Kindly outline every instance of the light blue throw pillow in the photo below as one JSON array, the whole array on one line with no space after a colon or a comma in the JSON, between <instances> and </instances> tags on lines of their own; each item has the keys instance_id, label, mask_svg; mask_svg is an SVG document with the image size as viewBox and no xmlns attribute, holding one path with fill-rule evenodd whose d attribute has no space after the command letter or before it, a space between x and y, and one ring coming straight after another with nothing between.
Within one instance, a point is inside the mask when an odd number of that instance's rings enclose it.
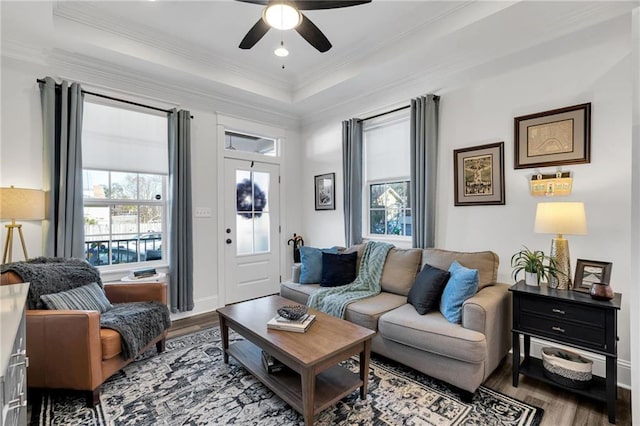
<instances>
[{"instance_id":1,"label":"light blue throw pillow","mask_svg":"<svg viewBox=\"0 0 640 426\"><path fill-rule=\"evenodd\" d=\"M479 275L478 270L465 268L455 260L450 266L449 271L451 275L446 285L441 297L440 310L444 317L451 323L461 323L462 315L462 306L464 301L476 294L479 282Z\"/></svg>"},{"instance_id":2,"label":"light blue throw pillow","mask_svg":"<svg viewBox=\"0 0 640 426\"><path fill-rule=\"evenodd\" d=\"M322 253L338 254L338 248L336 247L320 249L311 247L302 246L299 247L301 260L300 281L301 284L318 284L321 282L322 274Z\"/></svg>"}]
</instances>

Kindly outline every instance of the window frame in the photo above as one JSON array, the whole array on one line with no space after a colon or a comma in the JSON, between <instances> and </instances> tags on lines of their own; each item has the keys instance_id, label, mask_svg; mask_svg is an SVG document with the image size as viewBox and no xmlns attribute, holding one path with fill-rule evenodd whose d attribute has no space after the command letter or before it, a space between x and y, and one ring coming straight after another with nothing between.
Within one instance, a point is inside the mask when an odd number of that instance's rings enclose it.
<instances>
[{"instance_id":1,"label":"window frame","mask_svg":"<svg viewBox=\"0 0 640 426\"><path fill-rule=\"evenodd\" d=\"M83 185L83 208L88 207L109 207L109 234L97 234L105 235L109 241L109 256L111 256L111 243L114 239L112 231L112 206L123 205L134 205L138 206L137 221L137 230L136 249L140 243L140 236L146 232L140 232L140 212L139 207L144 205L155 206L161 206L162 224L160 232L162 237L162 259L147 261L139 261L139 254L137 249L138 262L96 265L104 279L117 279L115 274L142 268L153 268L164 269L168 268L170 262L168 253L170 238L169 232L170 210L168 163L166 172L152 172L141 170L131 170L127 167L111 169L100 167L82 167L83 177L86 170L107 172L109 188L111 188L112 180L112 173L127 173L139 175L149 175L162 176L162 200L145 200L94 198L84 198L84 181ZM164 118L166 124L165 131L168 131L169 118L167 113L151 110L143 106L134 105L117 99L108 99L88 94L83 100L84 104L88 103L102 105L124 110L158 116ZM140 182L138 179L136 193L139 198ZM87 243L87 235L85 234L83 243ZM168 151L168 138L165 147ZM83 123L83 133L85 128Z\"/></svg>"},{"instance_id":2,"label":"window frame","mask_svg":"<svg viewBox=\"0 0 640 426\"><path fill-rule=\"evenodd\" d=\"M410 119L409 110L402 110L376 119L367 124L363 127L362 144L363 155L362 159L363 165L362 178L362 235L364 239L373 240L377 240L400 243L404 244L412 242L412 235L376 234L371 233L370 223L371 211L370 205L371 185L386 184L391 184L401 182L408 182L410 192L412 185L409 169L407 175L395 176L391 176L381 179L377 179L367 180L367 153L366 132L375 128L396 124L403 121L410 125ZM413 205L407 209L411 211L413 218ZM406 144L410 144L409 139Z\"/></svg>"},{"instance_id":3,"label":"window frame","mask_svg":"<svg viewBox=\"0 0 640 426\"><path fill-rule=\"evenodd\" d=\"M169 208L168 195L168 176L165 174L117 170L110 170L90 168L83 168L83 176L85 171L96 171L109 173L109 189L112 182L111 173L126 173L140 175L153 175L162 177L162 200L141 200L140 198L132 199L90 198L83 197L83 211L85 207L107 207L110 209L109 214L109 234L100 234L105 236L109 241L109 250L111 253L111 245L114 240L119 240L114 235L112 231L111 214L111 208L118 205L134 205L138 207L137 220L138 237L135 244L139 244L140 237L143 233L140 228L140 219L139 206L161 206L163 219L161 228L162 242L163 246L168 247L168 212ZM166 250L162 250L162 259L147 261L139 261L140 254L137 250L138 262L132 262L102 265L95 265L100 271L116 271L127 270L144 267L155 267L168 266L169 262ZM137 195L139 198L140 182L137 178ZM86 233L85 235L85 244L88 242Z\"/></svg>"}]
</instances>

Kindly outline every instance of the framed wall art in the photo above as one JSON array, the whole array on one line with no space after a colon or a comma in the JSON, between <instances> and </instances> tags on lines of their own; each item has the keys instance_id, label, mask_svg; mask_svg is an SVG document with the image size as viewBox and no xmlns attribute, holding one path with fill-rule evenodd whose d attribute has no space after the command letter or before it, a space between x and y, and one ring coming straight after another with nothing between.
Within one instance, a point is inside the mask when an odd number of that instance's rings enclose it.
<instances>
[{"instance_id":1,"label":"framed wall art","mask_svg":"<svg viewBox=\"0 0 640 426\"><path fill-rule=\"evenodd\" d=\"M612 266L612 262L605 262L589 260L577 259L576 270L574 281L574 290L577 291L589 293L593 284L602 284L606 285L610 284Z\"/></svg>"},{"instance_id":2,"label":"framed wall art","mask_svg":"<svg viewBox=\"0 0 640 426\"><path fill-rule=\"evenodd\" d=\"M527 115L514 118L515 138L515 169L531 168L586 163L590 163L590 131L591 103L587 103L578 105Z\"/></svg>"},{"instance_id":3,"label":"framed wall art","mask_svg":"<svg viewBox=\"0 0 640 426\"><path fill-rule=\"evenodd\" d=\"M315 210L335 210L335 173L330 173L326 174L315 176Z\"/></svg>"},{"instance_id":4,"label":"framed wall art","mask_svg":"<svg viewBox=\"0 0 640 426\"><path fill-rule=\"evenodd\" d=\"M454 150L454 206L487 205L505 205L504 160L504 142L490 144Z\"/></svg>"}]
</instances>

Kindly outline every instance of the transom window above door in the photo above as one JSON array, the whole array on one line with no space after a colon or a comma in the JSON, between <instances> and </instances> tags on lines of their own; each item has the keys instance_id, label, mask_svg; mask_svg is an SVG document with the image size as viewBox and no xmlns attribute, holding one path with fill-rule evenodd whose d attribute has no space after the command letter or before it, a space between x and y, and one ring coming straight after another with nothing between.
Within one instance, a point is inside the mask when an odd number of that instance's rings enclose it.
<instances>
[{"instance_id":1,"label":"transom window above door","mask_svg":"<svg viewBox=\"0 0 640 426\"><path fill-rule=\"evenodd\" d=\"M277 154L277 147L276 140L268 138L238 133L229 131L225 131L225 150L233 151L246 152L275 157Z\"/></svg>"}]
</instances>

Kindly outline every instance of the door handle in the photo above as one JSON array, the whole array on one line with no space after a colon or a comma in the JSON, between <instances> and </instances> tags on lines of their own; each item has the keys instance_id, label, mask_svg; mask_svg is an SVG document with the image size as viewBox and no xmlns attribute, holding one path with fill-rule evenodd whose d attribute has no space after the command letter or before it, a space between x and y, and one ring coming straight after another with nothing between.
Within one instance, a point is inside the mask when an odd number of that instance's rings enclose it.
<instances>
[{"instance_id":1,"label":"door handle","mask_svg":"<svg viewBox=\"0 0 640 426\"><path fill-rule=\"evenodd\" d=\"M228 238L227 240L226 238L226 243L229 244L233 243L232 242L232 240Z\"/></svg>"}]
</instances>

